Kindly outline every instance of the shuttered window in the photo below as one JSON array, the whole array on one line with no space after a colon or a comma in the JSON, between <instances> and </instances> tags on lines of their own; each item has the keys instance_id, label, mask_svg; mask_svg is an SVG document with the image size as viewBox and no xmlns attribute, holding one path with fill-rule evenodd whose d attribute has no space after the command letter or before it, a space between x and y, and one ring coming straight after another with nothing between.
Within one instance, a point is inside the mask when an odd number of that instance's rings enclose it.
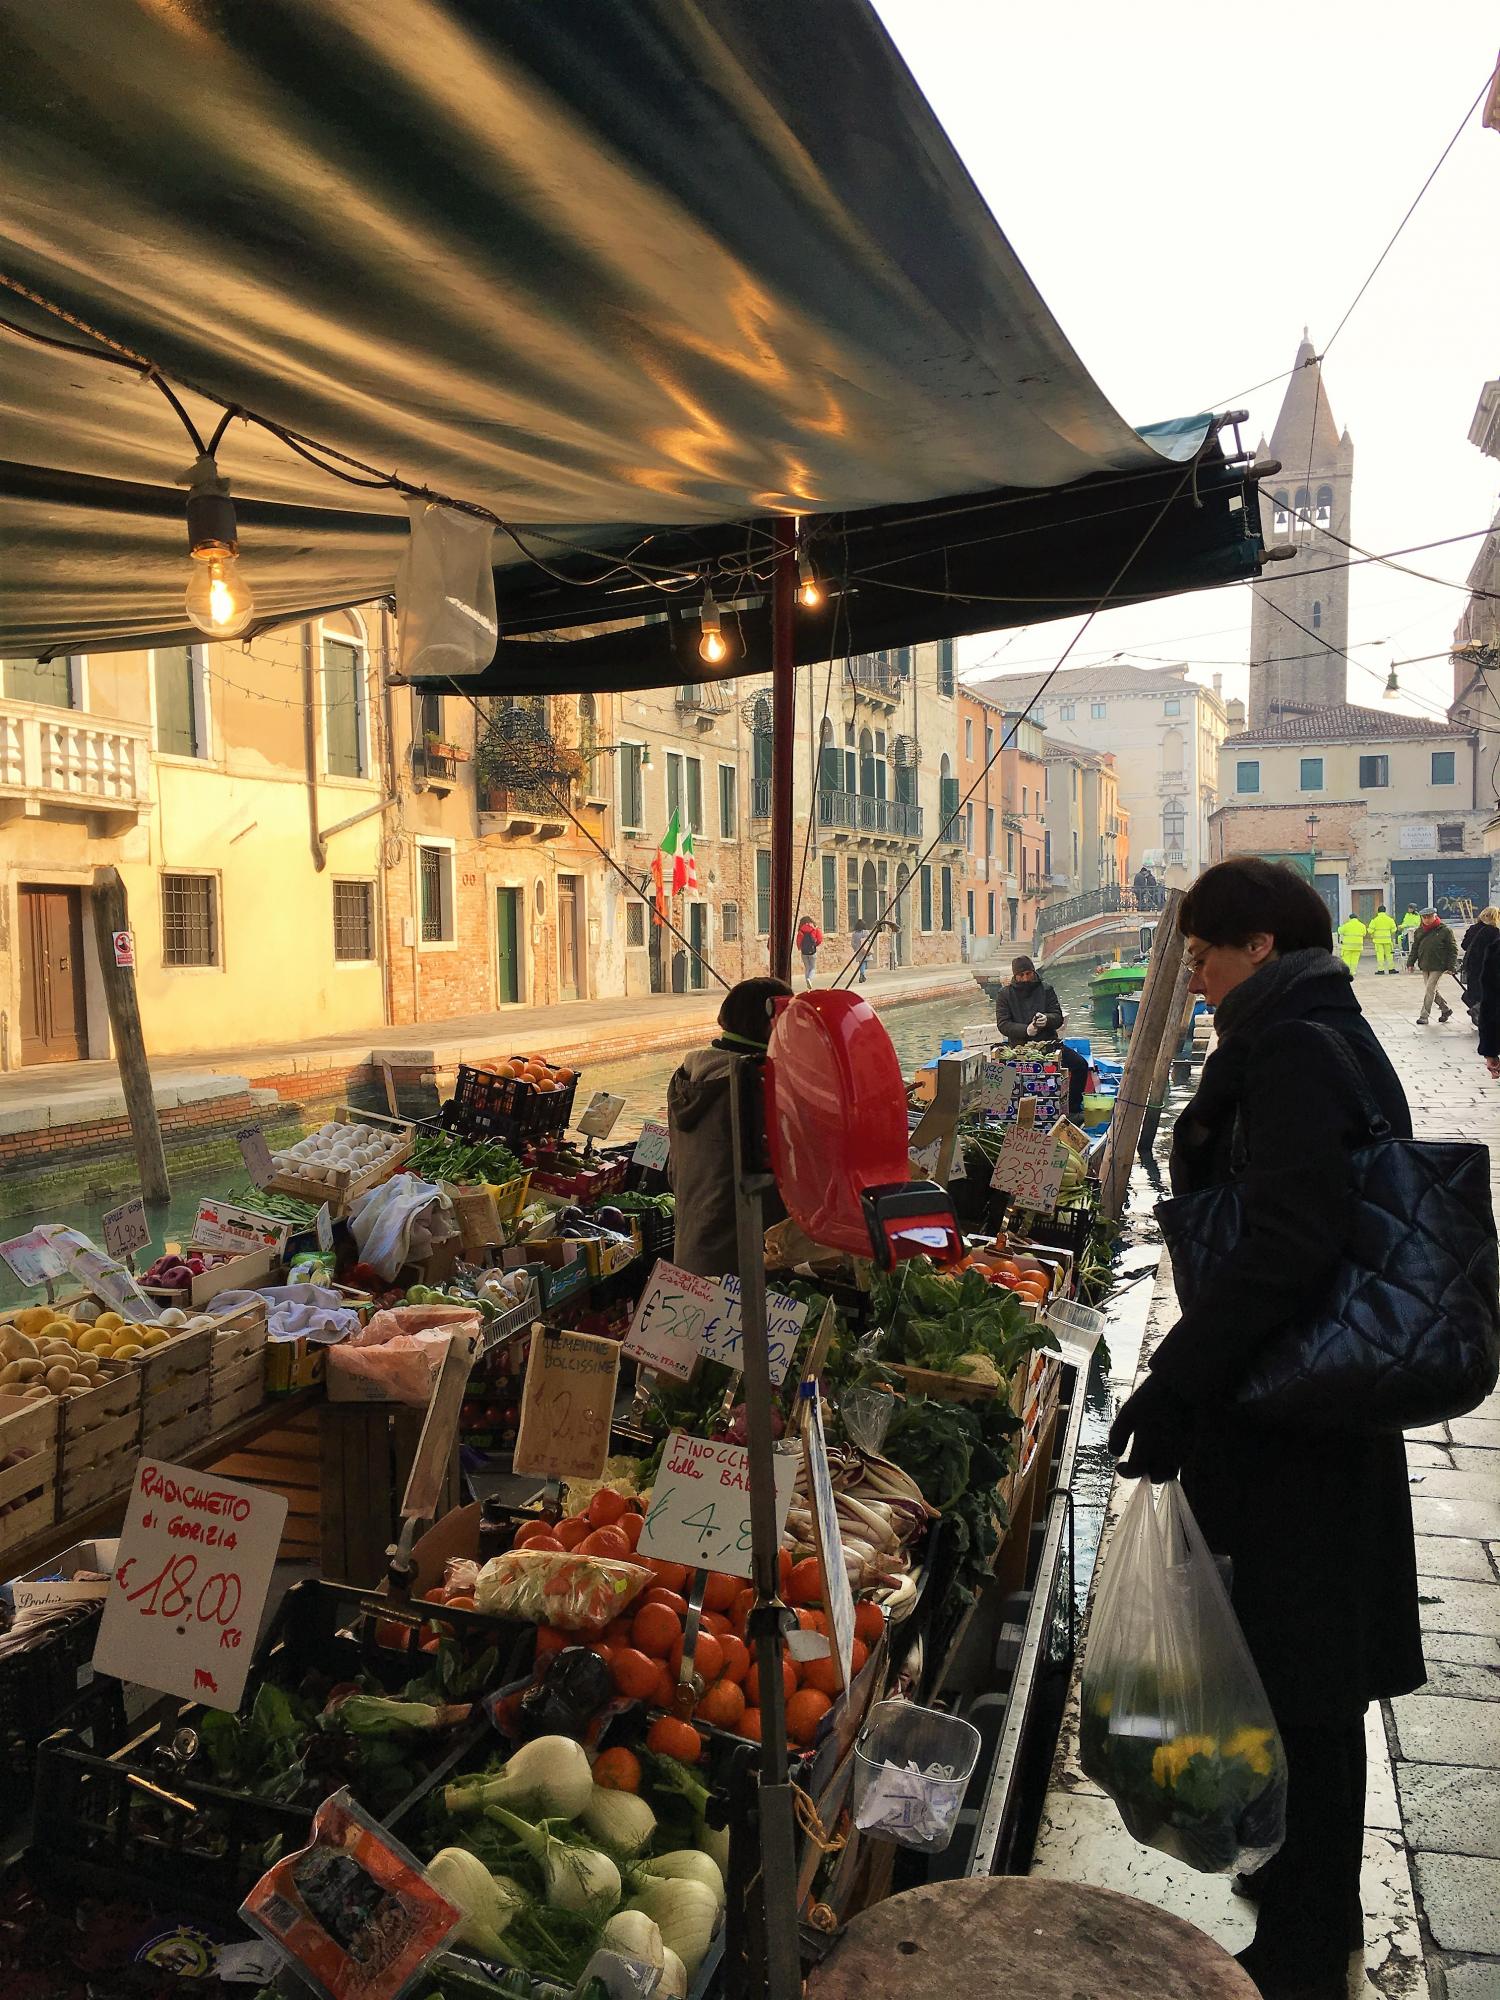
<instances>
[{"instance_id":1,"label":"shuttered window","mask_svg":"<svg viewBox=\"0 0 1500 2000\"><path fill-rule=\"evenodd\" d=\"M69 656L59 656L47 661L7 659L3 662L4 693L12 699L65 708L76 706L75 678Z\"/></svg>"},{"instance_id":2,"label":"shuttered window","mask_svg":"<svg viewBox=\"0 0 1500 2000\"><path fill-rule=\"evenodd\" d=\"M325 635L322 644L324 723L326 770L330 776L353 778L365 777L361 707L363 696L361 651L355 644Z\"/></svg>"},{"instance_id":3,"label":"shuttered window","mask_svg":"<svg viewBox=\"0 0 1500 2000\"><path fill-rule=\"evenodd\" d=\"M194 696L195 667L192 648L157 648L154 654L154 685L156 716L156 747L161 754L191 757L200 754Z\"/></svg>"}]
</instances>

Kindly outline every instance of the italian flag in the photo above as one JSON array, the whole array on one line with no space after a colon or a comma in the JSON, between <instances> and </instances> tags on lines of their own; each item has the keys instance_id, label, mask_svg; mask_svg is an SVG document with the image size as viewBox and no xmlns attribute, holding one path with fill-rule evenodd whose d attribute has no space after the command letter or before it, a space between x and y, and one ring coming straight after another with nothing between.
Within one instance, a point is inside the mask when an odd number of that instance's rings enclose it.
<instances>
[{"instance_id":1,"label":"italian flag","mask_svg":"<svg viewBox=\"0 0 1500 2000\"><path fill-rule=\"evenodd\" d=\"M691 832L681 832L678 813L674 811L660 847L653 860L652 870L657 890L658 905L669 895L676 895L699 886ZM671 863L670 886L667 885L667 863Z\"/></svg>"}]
</instances>

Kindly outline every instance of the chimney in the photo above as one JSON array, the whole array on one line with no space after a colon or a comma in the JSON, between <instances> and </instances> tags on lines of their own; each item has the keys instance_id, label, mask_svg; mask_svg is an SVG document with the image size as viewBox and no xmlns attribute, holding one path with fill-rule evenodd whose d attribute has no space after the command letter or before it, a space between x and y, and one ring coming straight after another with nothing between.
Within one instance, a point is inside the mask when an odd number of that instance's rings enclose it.
<instances>
[{"instance_id":1,"label":"chimney","mask_svg":"<svg viewBox=\"0 0 1500 2000\"><path fill-rule=\"evenodd\" d=\"M1222 697L1223 687L1223 676L1221 672L1215 672L1212 677L1212 685L1214 693L1218 696Z\"/></svg>"}]
</instances>

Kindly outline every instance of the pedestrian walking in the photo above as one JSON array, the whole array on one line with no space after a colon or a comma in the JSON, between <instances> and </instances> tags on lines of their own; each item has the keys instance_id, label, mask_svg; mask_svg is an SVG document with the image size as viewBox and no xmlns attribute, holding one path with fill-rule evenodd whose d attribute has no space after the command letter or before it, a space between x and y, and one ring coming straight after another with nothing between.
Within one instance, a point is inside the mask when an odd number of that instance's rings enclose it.
<instances>
[{"instance_id":1,"label":"pedestrian walking","mask_svg":"<svg viewBox=\"0 0 1500 2000\"><path fill-rule=\"evenodd\" d=\"M1338 932L1338 949L1351 975L1356 971L1363 951L1366 934L1366 926L1358 916L1352 913L1340 926Z\"/></svg>"},{"instance_id":2,"label":"pedestrian walking","mask_svg":"<svg viewBox=\"0 0 1500 2000\"><path fill-rule=\"evenodd\" d=\"M1466 933L1462 945L1462 958L1459 976L1466 1004L1472 1020L1478 1025L1480 1004L1486 964L1500 940L1500 910L1487 906Z\"/></svg>"},{"instance_id":3,"label":"pedestrian walking","mask_svg":"<svg viewBox=\"0 0 1500 2000\"><path fill-rule=\"evenodd\" d=\"M1359 1006L1348 970L1332 957L1331 919L1321 897L1298 871L1245 856L1209 868L1186 893L1177 917L1192 968L1190 990L1214 1006L1217 1045L1174 1129L1170 1172L1174 1196L1236 1182L1243 1198L1243 1230L1162 1342L1109 1434L1123 1477L1178 1477L1210 1548L1231 1563L1231 1599L1281 1733L1288 1769L1285 1842L1271 1863L1235 1886L1260 1905L1254 1940L1239 1959L1267 2000L1344 2000L1349 1953L1364 1942L1360 1890L1365 1788L1364 1712L1370 1702L1410 1692L1424 1682L1414 1538L1403 1438L1317 1420L1287 1427L1237 1414L1237 1387L1265 1341L1315 1315L1338 1283L1355 1212L1352 1150L1366 1142L1367 1111L1325 1045L1328 1030L1340 1036L1393 1134L1410 1136L1410 1112L1399 1081Z\"/></svg>"},{"instance_id":4,"label":"pedestrian walking","mask_svg":"<svg viewBox=\"0 0 1500 2000\"><path fill-rule=\"evenodd\" d=\"M803 916L800 920L796 936L796 944L803 961L805 985L808 990L813 986L817 951L823 941L823 933L810 917Z\"/></svg>"},{"instance_id":5,"label":"pedestrian walking","mask_svg":"<svg viewBox=\"0 0 1500 2000\"><path fill-rule=\"evenodd\" d=\"M855 927L851 935L852 952L858 967L858 975L859 983L866 983L867 959L870 947L873 941L871 931L862 923Z\"/></svg>"},{"instance_id":6,"label":"pedestrian walking","mask_svg":"<svg viewBox=\"0 0 1500 2000\"><path fill-rule=\"evenodd\" d=\"M1394 950L1398 926L1381 901L1369 921L1368 933L1374 952L1377 975L1395 972Z\"/></svg>"},{"instance_id":7,"label":"pedestrian walking","mask_svg":"<svg viewBox=\"0 0 1500 2000\"><path fill-rule=\"evenodd\" d=\"M1452 1017L1452 1010L1439 990L1444 977L1454 978L1458 961L1458 943L1452 931L1433 910L1429 909L1420 918L1418 928L1411 933L1408 949L1408 965L1423 975L1425 983L1418 1024L1428 1025L1433 1002L1437 1003L1440 1023L1445 1023Z\"/></svg>"}]
</instances>

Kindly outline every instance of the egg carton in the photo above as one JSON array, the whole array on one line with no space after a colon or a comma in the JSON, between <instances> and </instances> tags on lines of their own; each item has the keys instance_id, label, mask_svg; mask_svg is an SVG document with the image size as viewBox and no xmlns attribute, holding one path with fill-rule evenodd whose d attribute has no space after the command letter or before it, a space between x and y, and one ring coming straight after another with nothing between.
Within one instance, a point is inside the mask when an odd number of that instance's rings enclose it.
<instances>
[{"instance_id":1,"label":"egg carton","mask_svg":"<svg viewBox=\"0 0 1500 2000\"><path fill-rule=\"evenodd\" d=\"M334 1215L343 1215L356 1197L391 1177L403 1165L413 1151L414 1135L410 1127L385 1128L366 1123L358 1112L342 1105L319 1132L271 1156L275 1171L266 1190L292 1196L316 1206L326 1202ZM350 1135L347 1141L332 1137L345 1127Z\"/></svg>"}]
</instances>

